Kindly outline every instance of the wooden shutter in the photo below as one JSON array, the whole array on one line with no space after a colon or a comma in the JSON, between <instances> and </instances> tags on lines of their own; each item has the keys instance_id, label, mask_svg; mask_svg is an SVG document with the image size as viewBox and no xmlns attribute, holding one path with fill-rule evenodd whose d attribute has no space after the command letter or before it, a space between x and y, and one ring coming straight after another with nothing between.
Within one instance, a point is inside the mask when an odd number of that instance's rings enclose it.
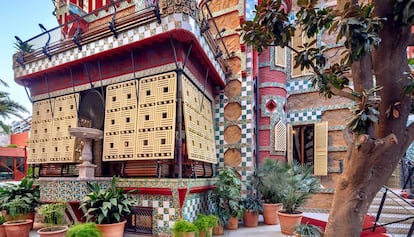
<instances>
[{"instance_id":1,"label":"wooden shutter","mask_svg":"<svg viewBox=\"0 0 414 237\"><path fill-rule=\"evenodd\" d=\"M282 67L286 67L286 48L276 47L274 48L275 52L275 65L278 66Z\"/></svg>"},{"instance_id":2,"label":"wooden shutter","mask_svg":"<svg viewBox=\"0 0 414 237\"><path fill-rule=\"evenodd\" d=\"M303 33L301 29L296 29L294 37L292 39L292 45L296 50L301 51L304 49L303 47L305 43L309 43L313 41L315 38L308 38L305 33ZM296 53L292 51L291 60L291 68L292 72L290 76L295 77L312 74L313 73L312 69L308 69L304 68L303 71L300 69L300 65L298 68L293 68L296 63L294 57L295 59Z\"/></svg>"},{"instance_id":3,"label":"wooden shutter","mask_svg":"<svg viewBox=\"0 0 414 237\"><path fill-rule=\"evenodd\" d=\"M292 132L293 128L291 124L288 124L287 127L287 157L288 163L292 164L293 162L293 134Z\"/></svg>"},{"instance_id":4,"label":"wooden shutter","mask_svg":"<svg viewBox=\"0 0 414 237\"><path fill-rule=\"evenodd\" d=\"M280 120L279 121L275 126L275 139L274 137L275 143L275 151L286 151L286 127L284 123Z\"/></svg>"},{"instance_id":5,"label":"wooden shutter","mask_svg":"<svg viewBox=\"0 0 414 237\"><path fill-rule=\"evenodd\" d=\"M328 154L328 122L324 122L318 123L314 125L314 135L315 133L314 140L314 175L322 176L326 176L327 175L328 157L327 152Z\"/></svg>"}]
</instances>

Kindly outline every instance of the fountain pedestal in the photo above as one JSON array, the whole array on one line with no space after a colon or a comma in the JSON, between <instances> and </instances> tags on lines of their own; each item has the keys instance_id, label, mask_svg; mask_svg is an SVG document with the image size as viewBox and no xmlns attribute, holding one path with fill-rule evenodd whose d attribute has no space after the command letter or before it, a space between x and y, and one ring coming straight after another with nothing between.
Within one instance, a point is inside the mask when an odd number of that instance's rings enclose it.
<instances>
[{"instance_id":1,"label":"fountain pedestal","mask_svg":"<svg viewBox=\"0 0 414 237\"><path fill-rule=\"evenodd\" d=\"M91 163L92 159L93 159L91 147L91 141L101 139L103 138L103 131L98 129L82 127L75 128L70 128L69 131L70 135L74 136L81 139L83 141L84 145L81 156L82 163L79 166L79 179L90 178L95 177L95 169L97 166Z\"/></svg>"}]
</instances>

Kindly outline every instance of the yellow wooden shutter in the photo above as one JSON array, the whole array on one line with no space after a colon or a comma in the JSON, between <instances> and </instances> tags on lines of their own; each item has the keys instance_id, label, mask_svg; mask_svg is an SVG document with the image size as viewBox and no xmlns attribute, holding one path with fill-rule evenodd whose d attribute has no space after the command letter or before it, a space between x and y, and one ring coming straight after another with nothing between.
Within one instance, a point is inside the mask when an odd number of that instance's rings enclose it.
<instances>
[{"instance_id":1,"label":"yellow wooden shutter","mask_svg":"<svg viewBox=\"0 0 414 237\"><path fill-rule=\"evenodd\" d=\"M286 127L284 123L280 120L279 121L275 126L275 151L286 151Z\"/></svg>"},{"instance_id":2,"label":"yellow wooden shutter","mask_svg":"<svg viewBox=\"0 0 414 237\"><path fill-rule=\"evenodd\" d=\"M275 65L278 66L282 67L286 67L286 48L276 47L275 48Z\"/></svg>"},{"instance_id":3,"label":"yellow wooden shutter","mask_svg":"<svg viewBox=\"0 0 414 237\"><path fill-rule=\"evenodd\" d=\"M310 44L315 38L316 37L310 38L308 38L305 33L302 33L302 41L303 45L306 44ZM302 70L302 75L308 75L313 74L313 72L312 68L306 69L308 68L304 68L303 72ZM315 45L314 43L313 45Z\"/></svg>"},{"instance_id":4,"label":"yellow wooden shutter","mask_svg":"<svg viewBox=\"0 0 414 237\"><path fill-rule=\"evenodd\" d=\"M294 49L298 50L302 50L303 49L298 46L303 46L303 42L302 33L300 29L296 29L294 37L292 39L292 45ZM300 66L296 68L294 68L295 63L296 64L295 60L295 56L297 56L297 54L295 52L291 51L292 52L291 59L291 63L292 77L297 77L302 75L302 70L301 72Z\"/></svg>"},{"instance_id":5,"label":"yellow wooden shutter","mask_svg":"<svg viewBox=\"0 0 414 237\"><path fill-rule=\"evenodd\" d=\"M328 154L327 156L328 150L328 122L324 121L325 122L318 123L314 125L314 135L315 133L314 140L314 175L322 176L326 176L327 175L328 165Z\"/></svg>"},{"instance_id":6,"label":"yellow wooden shutter","mask_svg":"<svg viewBox=\"0 0 414 237\"><path fill-rule=\"evenodd\" d=\"M287 127L287 157L288 163L292 164L293 162L293 136L292 129L293 129L291 124L288 124Z\"/></svg>"}]
</instances>

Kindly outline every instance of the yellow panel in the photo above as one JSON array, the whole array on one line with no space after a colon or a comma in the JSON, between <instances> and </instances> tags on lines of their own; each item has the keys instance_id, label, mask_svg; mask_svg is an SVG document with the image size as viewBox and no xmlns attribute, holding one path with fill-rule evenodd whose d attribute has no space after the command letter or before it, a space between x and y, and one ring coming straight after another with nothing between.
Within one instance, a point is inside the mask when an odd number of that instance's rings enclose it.
<instances>
[{"instance_id":1,"label":"yellow panel","mask_svg":"<svg viewBox=\"0 0 414 237\"><path fill-rule=\"evenodd\" d=\"M184 78L183 81L183 91L184 115L187 148L188 158L190 159L213 163L217 163L214 135L213 122L211 109L212 107L211 103L188 79Z\"/></svg>"},{"instance_id":2,"label":"yellow panel","mask_svg":"<svg viewBox=\"0 0 414 237\"><path fill-rule=\"evenodd\" d=\"M129 160L134 159L135 155L136 131L137 113L137 93L136 80L124 82L108 86L106 92L106 105L104 127L105 129L103 147L103 161L122 160Z\"/></svg>"},{"instance_id":3,"label":"yellow panel","mask_svg":"<svg viewBox=\"0 0 414 237\"><path fill-rule=\"evenodd\" d=\"M286 127L280 119L279 121L275 126L275 151L286 151Z\"/></svg>"},{"instance_id":4,"label":"yellow panel","mask_svg":"<svg viewBox=\"0 0 414 237\"><path fill-rule=\"evenodd\" d=\"M314 125L315 130L314 143L314 175L322 176L326 176L327 175L328 157L327 152L328 154L328 122L324 122L318 123Z\"/></svg>"},{"instance_id":5,"label":"yellow panel","mask_svg":"<svg viewBox=\"0 0 414 237\"><path fill-rule=\"evenodd\" d=\"M75 115L77 120L77 108L79 104L79 93L75 93L77 94L73 94L62 96L55 98L54 102L53 111L53 118L56 119L60 119L62 118L67 119L71 119L70 117Z\"/></svg>"},{"instance_id":6,"label":"yellow panel","mask_svg":"<svg viewBox=\"0 0 414 237\"><path fill-rule=\"evenodd\" d=\"M53 138L50 144L48 162L51 163L63 163L74 162L75 160L75 137L65 137L63 138Z\"/></svg>"},{"instance_id":7,"label":"yellow panel","mask_svg":"<svg viewBox=\"0 0 414 237\"><path fill-rule=\"evenodd\" d=\"M174 72L144 78L139 81L139 96L137 121L136 152L136 159L140 160L151 159L174 159L174 151L175 141L174 137L175 131L176 109L176 90L177 78L175 72Z\"/></svg>"},{"instance_id":8,"label":"yellow panel","mask_svg":"<svg viewBox=\"0 0 414 237\"><path fill-rule=\"evenodd\" d=\"M276 47L274 48L275 52L275 59L274 61L276 66L285 67L286 67L286 47L284 48L280 47Z\"/></svg>"}]
</instances>

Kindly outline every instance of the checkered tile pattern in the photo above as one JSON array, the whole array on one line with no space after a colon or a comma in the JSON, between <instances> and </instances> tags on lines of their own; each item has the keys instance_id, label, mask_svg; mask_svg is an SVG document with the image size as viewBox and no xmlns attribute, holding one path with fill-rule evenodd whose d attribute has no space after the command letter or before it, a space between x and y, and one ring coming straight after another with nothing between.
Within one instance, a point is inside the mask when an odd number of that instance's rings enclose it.
<instances>
[{"instance_id":1,"label":"checkered tile pattern","mask_svg":"<svg viewBox=\"0 0 414 237\"><path fill-rule=\"evenodd\" d=\"M184 14L180 13L176 13L167 16L161 19L161 24L154 22L121 32L120 31L117 38L111 36L97 41L82 45L82 50L75 48L52 56L52 61L45 58L27 64L24 68L18 66L15 70L16 77L19 77L48 69L61 65L68 62L80 59L106 51L110 50L141 40L145 39L164 32L176 29L182 29L193 33L209 58L215 68L224 82L224 73L218 62L214 57L214 52L210 47L204 37L200 32L199 26L195 19Z\"/></svg>"},{"instance_id":2,"label":"checkered tile pattern","mask_svg":"<svg viewBox=\"0 0 414 237\"><path fill-rule=\"evenodd\" d=\"M301 111L289 111L287 115L287 121L291 123L306 121L312 122L321 120L322 111L318 110L314 110L308 111L303 110Z\"/></svg>"},{"instance_id":3,"label":"checkered tile pattern","mask_svg":"<svg viewBox=\"0 0 414 237\"><path fill-rule=\"evenodd\" d=\"M287 82L287 86L286 87L288 94L294 94L307 92L311 91L315 91L315 90L312 86L312 82L308 79L305 79L301 80L291 80Z\"/></svg>"},{"instance_id":4,"label":"checkered tile pattern","mask_svg":"<svg viewBox=\"0 0 414 237\"><path fill-rule=\"evenodd\" d=\"M197 215L200 213L207 213L211 211L211 206L208 197L208 195L192 194L194 195L189 195L186 200L184 205L182 215L183 219L188 220L192 222L196 220Z\"/></svg>"}]
</instances>

